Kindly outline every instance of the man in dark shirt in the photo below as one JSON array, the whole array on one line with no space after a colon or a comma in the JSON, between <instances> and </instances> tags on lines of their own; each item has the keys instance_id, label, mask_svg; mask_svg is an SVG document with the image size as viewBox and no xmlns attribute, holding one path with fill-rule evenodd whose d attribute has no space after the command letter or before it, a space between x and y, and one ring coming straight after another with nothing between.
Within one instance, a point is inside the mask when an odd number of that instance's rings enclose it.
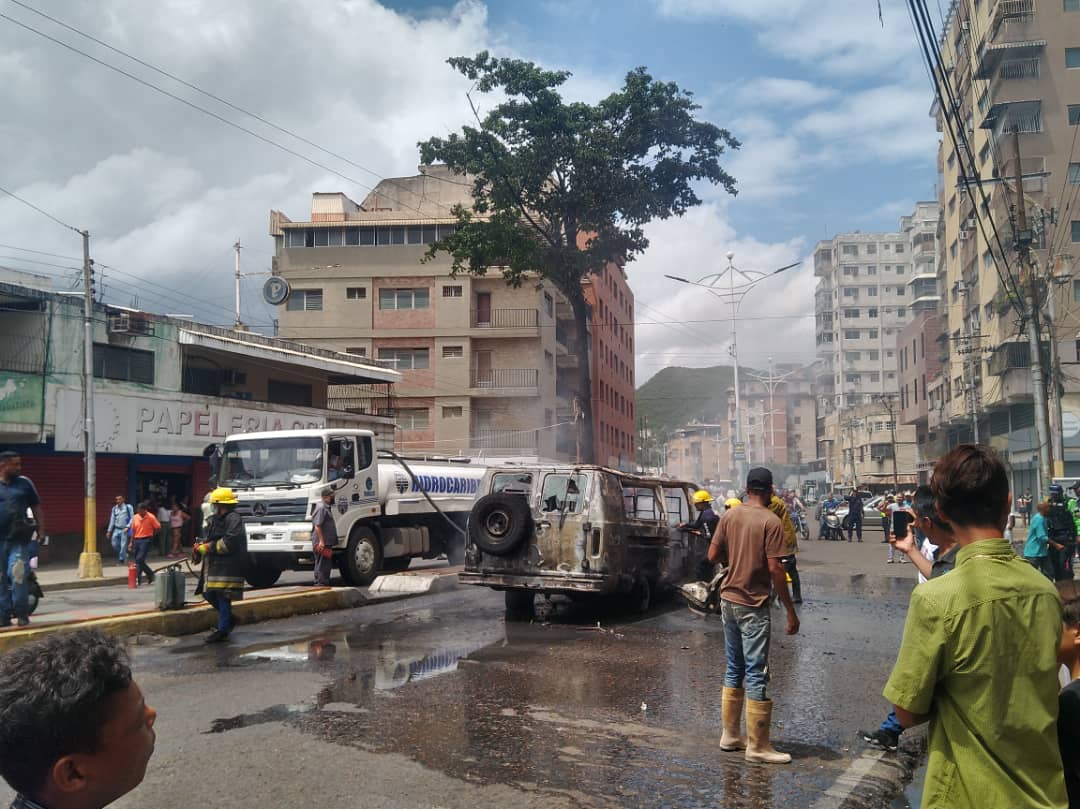
<instances>
[{"instance_id":1,"label":"man in dark shirt","mask_svg":"<svg viewBox=\"0 0 1080 809\"><path fill-rule=\"evenodd\" d=\"M34 518L38 538L46 536L38 494L31 480L21 475L21 458L15 451L0 451L0 627L10 626L13 615L20 627L29 624L28 611L29 584L27 576L31 558L36 555L37 549L31 540L33 531L26 519L26 511L30 510Z\"/></svg>"},{"instance_id":2,"label":"man in dark shirt","mask_svg":"<svg viewBox=\"0 0 1080 809\"><path fill-rule=\"evenodd\" d=\"M1050 511L1046 518L1046 525L1050 543L1050 558L1055 582L1073 580L1072 557L1075 551L1077 535L1075 523L1065 501L1063 487L1053 483L1049 488L1049 497Z\"/></svg>"},{"instance_id":3,"label":"man in dark shirt","mask_svg":"<svg viewBox=\"0 0 1080 809\"><path fill-rule=\"evenodd\" d=\"M848 541L851 542L853 533L857 535L858 542L862 542L862 527L864 502L862 493L855 487L851 493L844 498L848 505L848 513L846 519L848 534Z\"/></svg>"},{"instance_id":4,"label":"man in dark shirt","mask_svg":"<svg viewBox=\"0 0 1080 809\"><path fill-rule=\"evenodd\" d=\"M53 635L13 650L0 657L0 775L18 793L11 809L100 809L135 788L142 781L155 745L155 711L147 705L139 686L134 681L124 652L116 639L98 630L81 630Z\"/></svg>"},{"instance_id":5,"label":"man in dark shirt","mask_svg":"<svg viewBox=\"0 0 1080 809\"><path fill-rule=\"evenodd\" d=\"M334 491L331 487L324 487L321 492L321 501L315 508L312 514L312 541L314 557L314 585L319 586L329 586L332 567L332 556L328 555L339 542L333 513Z\"/></svg>"},{"instance_id":6,"label":"man in dark shirt","mask_svg":"<svg viewBox=\"0 0 1080 809\"><path fill-rule=\"evenodd\" d=\"M1070 809L1080 809L1080 678L1080 597L1080 582L1068 581L1056 584L1062 602L1063 624L1062 640L1058 652L1058 662L1068 669L1070 681L1059 693L1059 713L1057 727L1058 739Z\"/></svg>"}]
</instances>

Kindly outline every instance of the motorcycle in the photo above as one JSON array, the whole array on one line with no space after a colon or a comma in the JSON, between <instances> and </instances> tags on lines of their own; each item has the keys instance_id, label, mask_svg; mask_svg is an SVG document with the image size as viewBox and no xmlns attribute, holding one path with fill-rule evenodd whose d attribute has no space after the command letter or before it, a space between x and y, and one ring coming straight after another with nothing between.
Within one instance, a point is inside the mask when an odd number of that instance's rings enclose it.
<instances>
[{"instance_id":1,"label":"motorcycle","mask_svg":"<svg viewBox=\"0 0 1080 809\"><path fill-rule=\"evenodd\" d=\"M791 516L796 531L801 537L803 541L809 541L810 535L809 527L802 511L797 510L793 510Z\"/></svg>"},{"instance_id":2,"label":"motorcycle","mask_svg":"<svg viewBox=\"0 0 1080 809\"><path fill-rule=\"evenodd\" d=\"M824 540L839 541L843 540L842 524L841 519L834 508L825 509L823 524L823 529L819 540Z\"/></svg>"}]
</instances>

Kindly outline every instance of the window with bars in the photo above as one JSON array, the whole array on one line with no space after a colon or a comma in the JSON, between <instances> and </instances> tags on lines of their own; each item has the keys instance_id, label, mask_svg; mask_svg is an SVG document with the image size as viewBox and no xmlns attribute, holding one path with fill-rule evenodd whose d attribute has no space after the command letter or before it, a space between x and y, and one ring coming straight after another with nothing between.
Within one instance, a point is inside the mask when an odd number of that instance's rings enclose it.
<instances>
[{"instance_id":1,"label":"window with bars","mask_svg":"<svg viewBox=\"0 0 1080 809\"><path fill-rule=\"evenodd\" d=\"M413 370L429 368L429 350L425 348L380 348L378 358L382 361L389 363L397 370Z\"/></svg>"},{"instance_id":2,"label":"window with bars","mask_svg":"<svg viewBox=\"0 0 1080 809\"><path fill-rule=\"evenodd\" d=\"M406 288L402 289L382 288L379 291L379 310L394 310L427 309L430 304L430 294L428 288Z\"/></svg>"},{"instance_id":3,"label":"window with bars","mask_svg":"<svg viewBox=\"0 0 1080 809\"><path fill-rule=\"evenodd\" d=\"M321 311L323 308L323 289L295 289L291 291L286 303L286 307L287 311Z\"/></svg>"},{"instance_id":4,"label":"window with bars","mask_svg":"<svg viewBox=\"0 0 1080 809\"><path fill-rule=\"evenodd\" d=\"M93 377L154 385L154 352L126 347L95 343L93 347Z\"/></svg>"},{"instance_id":5,"label":"window with bars","mask_svg":"<svg viewBox=\"0 0 1080 809\"><path fill-rule=\"evenodd\" d=\"M452 359L463 358L463 346L458 345L456 346L443 346L442 351L442 357L445 359Z\"/></svg>"},{"instance_id":6,"label":"window with bars","mask_svg":"<svg viewBox=\"0 0 1080 809\"><path fill-rule=\"evenodd\" d=\"M463 285L444 285L442 288L442 296L445 298L459 298L463 297Z\"/></svg>"},{"instance_id":7,"label":"window with bars","mask_svg":"<svg viewBox=\"0 0 1080 809\"><path fill-rule=\"evenodd\" d=\"M398 427L403 430L409 430L430 429L430 413L428 408L400 408L395 411L395 417Z\"/></svg>"}]
</instances>

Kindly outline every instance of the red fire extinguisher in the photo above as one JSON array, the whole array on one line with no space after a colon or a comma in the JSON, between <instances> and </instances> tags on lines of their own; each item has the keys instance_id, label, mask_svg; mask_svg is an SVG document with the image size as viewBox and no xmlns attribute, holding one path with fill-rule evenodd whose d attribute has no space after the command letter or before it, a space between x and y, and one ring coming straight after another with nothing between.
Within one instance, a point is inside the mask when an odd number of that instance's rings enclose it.
<instances>
[{"instance_id":1,"label":"red fire extinguisher","mask_svg":"<svg viewBox=\"0 0 1080 809\"><path fill-rule=\"evenodd\" d=\"M137 574L138 572L136 564L133 557L129 555L128 566L128 576L127 585L129 589L135 589L137 586Z\"/></svg>"}]
</instances>

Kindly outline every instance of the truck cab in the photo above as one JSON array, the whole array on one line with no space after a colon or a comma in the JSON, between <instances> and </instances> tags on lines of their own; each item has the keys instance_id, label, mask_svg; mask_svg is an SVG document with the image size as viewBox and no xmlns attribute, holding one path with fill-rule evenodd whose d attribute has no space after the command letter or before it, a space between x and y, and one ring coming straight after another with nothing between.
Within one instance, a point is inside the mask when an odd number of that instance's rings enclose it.
<instances>
[{"instance_id":1,"label":"truck cab","mask_svg":"<svg viewBox=\"0 0 1080 809\"><path fill-rule=\"evenodd\" d=\"M647 608L653 593L695 578L707 552L708 543L676 527L693 519L691 496L696 487L689 482L637 476L598 466L534 466L514 469L489 469L479 485L479 496L470 513L462 583L492 587L505 592L508 615L531 613L535 595L561 594L576 599L592 596L625 595L636 610Z\"/></svg>"}]
</instances>

